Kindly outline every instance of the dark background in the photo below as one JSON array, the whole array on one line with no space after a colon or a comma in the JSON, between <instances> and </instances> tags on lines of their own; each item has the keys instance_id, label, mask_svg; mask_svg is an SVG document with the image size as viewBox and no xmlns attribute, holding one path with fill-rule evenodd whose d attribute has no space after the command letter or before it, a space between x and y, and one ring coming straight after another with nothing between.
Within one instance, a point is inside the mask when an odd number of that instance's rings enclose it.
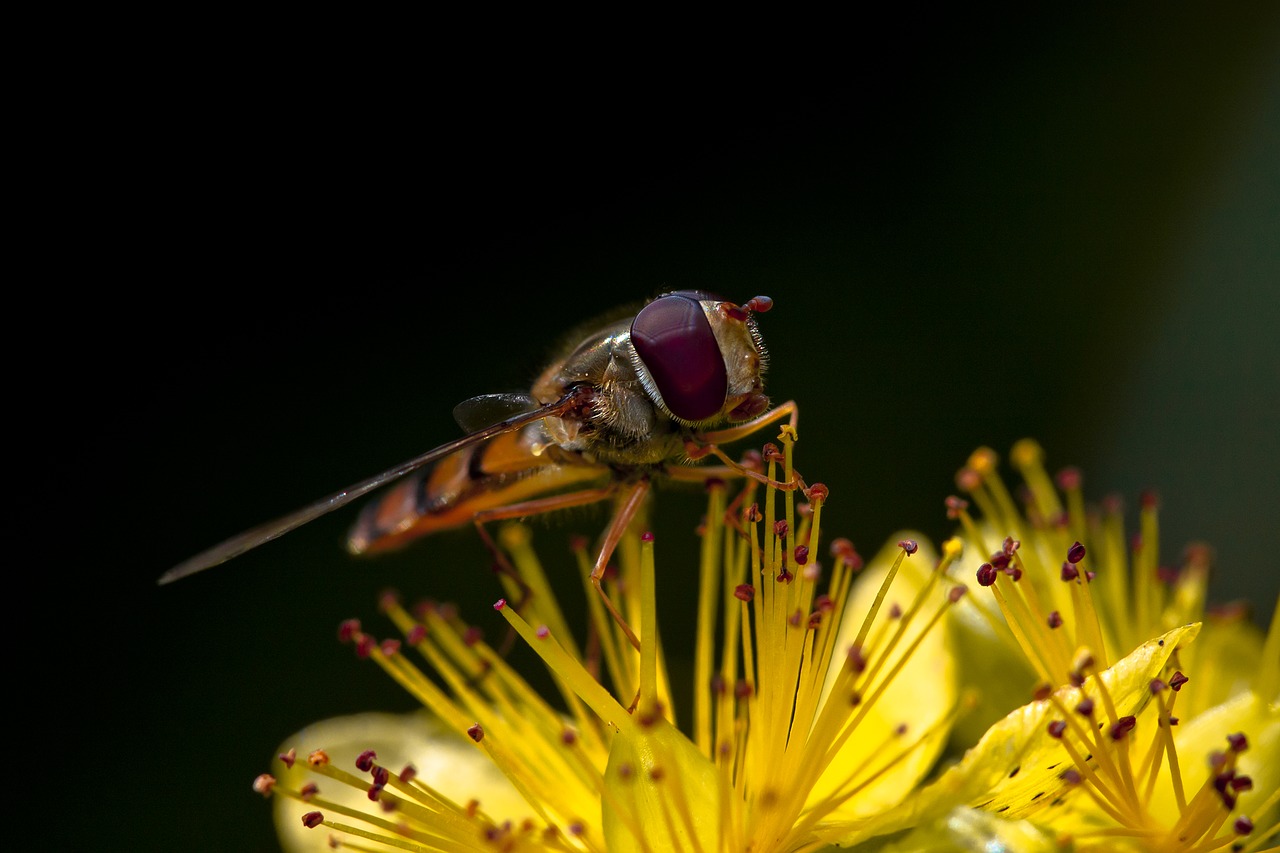
<instances>
[{"instance_id":1,"label":"dark background","mask_svg":"<svg viewBox=\"0 0 1280 853\"><path fill-rule=\"evenodd\" d=\"M71 768L76 817L53 827L70 849L274 850L269 807L248 788L281 739L321 716L413 705L394 685L334 640L338 620L357 615L381 633L375 598L384 587L459 601L464 614L490 627L498 587L475 535L463 530L384 560L353 561L340 546L355 510L342 511L219 569L162 589L154 579L189 554L455 437L451 406L478 393L525 388L560 333L595 314L669 288L712 288L739 302L762 292L777 302L760 323L773 357L769 391L801 403L800 468L831 487L826 529L871 553L900 526L946 536L942 501L970 450L1038 437L1053 468L1081 465L1090 496L1158 489L1165 561L1198 538L1217 548L1216 600L1250 597L1269 617L1280 575L1275 555L1280 369L1280 70L1275 7L1245 13L1049 15L868 25L825 66L774 74L769 50L717 61L717 73L658 83L659 56L643 56L625 82L592 61L559 75L481 55L455 66L410 56L369 67L327 51L268 62L254 49L138 68L111 95L63 214L90 233L72 248L94 267L88 298L54 299L59 347L86 353L59 380L47 416L75 434L47 464L53 495L38 495L52 553L38 573L47 602L73 602L45 631L72 640L60 688L39 692L39 716L58 725L51 766ZM659 565L684 566L701 497L663 492L658 504ZM605 519L586 515L537 532L548 561L559 556L567 532L595 532ZM688 618L677 600L666 612L673 626ZM690 584L671 569L662 584Z\"/></svg>"}]
</instances>

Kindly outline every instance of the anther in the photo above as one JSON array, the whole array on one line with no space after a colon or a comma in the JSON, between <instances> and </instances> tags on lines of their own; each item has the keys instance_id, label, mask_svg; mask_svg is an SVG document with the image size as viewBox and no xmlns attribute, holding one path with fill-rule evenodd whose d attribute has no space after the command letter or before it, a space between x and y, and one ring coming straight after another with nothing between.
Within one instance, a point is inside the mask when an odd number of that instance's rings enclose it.
<instances>
[{"instance_id":1,"label":"anther","mask_svg":"<svg viewBox=\"0 0 1280 853\"><path fill-rule=\"evenodd\" d=\"M1227 737L1228 742L1232 751L1238 753L1248 750L1248 740L1243 732L1229 735Z\"/></svg>"},{"instance_id":2,"label":"anther","mask_svg":"<svg viewBox=\"0 0 1280 853\"><path fill-rule=\"evenodd\" d=\"M1059 471L1055 477L1056 486L1064 491L1069 491L1079 489L1082 484L1082 474L1079 468L1073 467L1066 467Z\"/></svg>"},{"instance_id":3,"label":"anther","mask_svg":"<svg viewBox=\"0 0 1280 853\"><path fill-rule=\"evenodd\" d=\"M369 749L362 752L356 757L355 765L358 769L364 772L368 772L373 767L373 763L376 758L376 751Z\"/></svg>"},{"instance_id":4,"label":"anther","mask_svg":"<svg viewBox=\"0 0 1280 853\"><path fill-rule=\"evenodd\" d=\"M343 620L340 624L338 630L338 637L339 641L344 643L350 641L361 632L361 624L359 620L354 618Z\"/></svg>"},{"instance_id":5,"label":"anther","mask_svg":"<svg viewBox=\"0 0 1280 853\"><path fill-rule=\"evenodd\" d=\"M309 764L314 767L324 766L330 763L329 755L322 749L316 749L309 754L307 760Z\"/></svg>"},{"instance_id":6,"label":"anther","mask_svg":"<svg viewBox=\"0 0 1280 853\"><path fill-rule=\"evenodd\" d=\"M946 518L953 520L959 518L960 514L968 508L968 501L956 496L948 496L944 501L946 508Z\"/></svg>"},{"instance_id":7,"label":"anther","mask_svg":"<svg viewBox=\"0 0 1280 853\"><path fill-rule=\"evenodd\" d=\"M384 656L388 657L392 657L399 653L401 645L401 641L394 638L388 638L381 643L381 651Z\"/></svg>"},{"instance_id":8,"label":"anther","mask_svg":"<svg viewBox=\"0 0 1280 853\"><path fill-rule=\"evenodd\" d=\"M805 494L810 502L825 502L829 495L829 489L824 483L815 483L808 488Z\"/></svg>"},{"instance_id":9,"label":"anther","mask_svg":"<svg viewBox=\"0 0 1280 853\"><path fill-rule=\"evenodd\" d=\"M416 645L420 643L425 639L427 632L426 626L421 623L416 623L409 631L406 636L406 641L411 645Z\"/></svg>"},{"instance_id":10,"label":"anther","mask_svg":"<svg viewBox=\"0 0 1280 853\"><path fill-rule=\"evenodd\" d=\"M316 796L319 792L319 786L314 782L308 782L302 786L299 792L299 796L304 802L308 802Z\"/></svg>"},{"instance_id":11,"label":"anther","mask_svg":"<svg viewBox=\"0 0 1280 853\"><path fill-rule=\"evenodd\" d=\"M794 551L794 558L797 565L803 566L808 563L809 549L806 545L797 545Z\"/></svg>"},{"instance_id":12,"label":"anther","mask_svg":"<svg viewBox=\"0 0 1280 853\"><path fill-rule=\"evenodd\" d=\"M305 828L313 828L319 825L323 822L323 813L319 811L313 811L307 813L302 816L301 820Z\"/></svg>"},{"instance_id":13,"label":"anther","mask_svg":"<svg viewBox=\"0 0 1280 853\"><path fill-rule=\"evenodd\" d=\"M482 741L484 736L484 732L482 726L478 723L471 725L467 730L467 734L474 742L478 743Z\"/></svg>"},{"instance_id":14,"label":"anther","mask_svg":"<svg viewBox=\"0 0 1280 853\"><path fill-rule=\"evenodd\" d=\"M978 583L984 587L990 587L996 582L998 573L995 567L990 563L983 563L978 569L976 574Z\"/></svg>"},{"instance_id":15,"label":"anther","mask_svg":"<svg viewBox=\"0 0 1280 853\"><path fill-rule=\"evenodd\" d=\"M1076 580L1079 576L1079 571L1075 564L1071 562L1063 562L1060 576L1062 581L1071 581Z\"/></svg>"},{"instance_id":16,"label":"anther","mask_svg":"<svg viewBox=\"0 0 1280 853\"><path fill-rule=\"evenodd\" d=\"M1169 679L1169 687L1176 692L1180 690L1183 685L1189 681L1189 678L1180 671L1176 671Z\"/></svg>"},{"instance_id":17,"label":"anther","mask_svg":"<svg viewBox=\"0 0 1280 853\"><path fill-rule=\"evenodd\" d=\"M1077 540L1068 550L1066 558L1068 562L1075 564L1081 563L1086 554L1086 550L1084 545Z\"/></svg>"},{"instance_id":18,"label":"anther","mask_svg":"<svg viewBox=\"0 0 1280 853\"><path fill-rule=\"evenodd\" d=\"M292 769L296 760L296 749L290 748L287 752L279 754L277 757L286 767Z\"/></svg>"},{"instance_id":19,"label":"anther","mask_svg":"<svg viewBox=\"0 0 1280 853\"><path fill-rule=\"evenodd\" d=\"M1056 739L1061 739L1065 732L1067 725L1066 720L1055 720L1050 722L1047 728L1047 733L1052 737Z\"/></svg>"},{"instance_id":20,"label":"anther","mask_svg":"<svg viewBox=\"0 0 1280 853\"><path fill-rule=\"evenodd\" d=\"M1111 726L1109 732L1112 739L1118 741L1125 737L1135 728L1136 720L1133 715L1128 715L1121 718Z\"/></svg>"},{"instance_id":21,"label":"anther","mask_svg":"<svg viewBox=\"0 0 1280 853\"><path fill-rule=\"evenodd\" d=\"M959 470L955 477L955 482L958 488L967 493L972 493L982 486L982 476L978 472L971 468L966 467Z\"/></svg>"},{"instance_id":22,"label":"anther","mask_svg":"<svg viewBox=\"0 0 1280 853\"><path fill-rule=\"evenodd\" d=\"M255 778L252 787L255 792L265 797L269 797L276 783L275 777L267 773L263 773Z\"/></svg>"},{"instance_id":23,"label":"anther","mask_svg":"<svg viewBox=\"0 0 1280 853\"><path fill-rule=\"evenodd\" d=\"M1089 697L1085 697L1076 706L1075 711L1081 715L1087 717L1091 717L1095 708L1095 704L1093 699Z\"/></svg>"},{"instance_id":24,"label":"anther","mask_svg":"<svg viewBox=\"0 0 1280 853\"><path fill-rule=\"evenodd\" d=\"M897 543L900 548L909 556L910 556L916 553L918 549L918 544L915 540L909 539L904 539Z\"/></svg>"},{"instance_id":25,"label":"anther","mask_svg":"<svg viewBox=\"0 0 1280 853\"><path fill-rule=\"evenodd\" d=\"M1054 610L1047 616L1047 624L1052 629L1056 629L1062 626L1063 620L1058 610Z\"/></svg>"},{"instance_id":26,"label":"anther","mask_svg":"<svg viewBox=\"0 0 1280 853\"><path fill-rule=\"evenodd\" d=\"M734 597L742 601L747 602L753 601L754 596L754 587L750 584L743 583L736 586L734 590Z\"/></svg>"}]
</instances>

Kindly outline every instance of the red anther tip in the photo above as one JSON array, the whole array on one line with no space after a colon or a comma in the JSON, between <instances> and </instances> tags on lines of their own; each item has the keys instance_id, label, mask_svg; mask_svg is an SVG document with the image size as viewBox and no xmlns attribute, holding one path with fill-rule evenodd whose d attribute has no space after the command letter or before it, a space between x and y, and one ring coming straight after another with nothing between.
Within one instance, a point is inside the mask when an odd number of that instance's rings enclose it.
<instances>
[{"instance_id":1,"label":"red anther tip","mask_svg":"<svg viewBox=\"0 0 1280 853\"><path fill-rule=\"evenodd\" d=\"M536 630L536 636L540 639L545 639L550 636L550 632L549 628L545 625L540 625Z\"/></svg>"},{"instance_id":2,"label":"red anther tip","mask_svg":"<svg viewBox=\"0 0 1280 853\"><path fill-rule=\"evenodd\" d=\"M1170 688L1176 692L1180 690L1183 685L1189 681L1189 678L1180 671L1176 671L1170 678L1169 683Z\"/></svg>"},{"instance_id":3,"label":"red anther tip","mask_svg":"<svg viewBox=\"0 0 1280 853\"><path fill-rule=\"evenodd\" d=\"M1077 540L1068 550L1066 558L1068 562L1078 564L1082 561L1086 554L1086 549L1084 545Z\"/></svg>"},{"instance_id":4,"label":"red anther tip","mask_svg":"<svg viewBox=\"0 0 1280 853\"><path fill-rule=\"evenodd\" d=\"M650 531L645 531L641 536L641 540L644 542L654 542L654 534Z\"/></svg>"},{"instance_id":5,"label":"red anther tip","mask_svg":"<svg viewBox=\"0 0 1280 853\"><path fill-rule=\"evenodd\" d=\"M292 769L296 760L296 749L291 748L286 752L278 755L278 759L288 768Z\"/></svg>"},{"instance_id":6,"label":"red anther tip","mask_svg":"<svg viewBox=\"0 0 1280 853\"><path fill-rule=\"evenodd\" d=\"M1134 728L1136 724L1135 716L1128 715L1118 719L1117 722L1110 727L1110 735L1113 740L1120 740L1127 736Z\"/></svg>"},{"instance_id":7,"label":"red anther tip","mask_svg":"<svg viewBox=\"0 0 1280 853\"><path fill-rule=\"evenodd\" d=\"M354 618L343 620L340 624L338 630L338 637L340 642L347 642L360 633L361 629L361 624L359 620Z\"/></svg>"},{"instance_id":8,"label":"red anther tip","mask_svg":"<svg viewBox=\"0 0 1280 853\"><path fill-rule=\"evenodd\" d=\"M384 611L391 609L397 606L401 603L401 598L399 593L394 590L385 590L379 597L379 608Z\"/></svg>"},{"instance_id":9,"label":"red anther tip","mask_svg":"<svg viewBox=\"0 0 1280 853\"><path fill-rule=\"evenodd\" d=\"M367 772L373 767L373 763L376 758L376 751L370 749L362 752L358 755L354 765L363 772Z\"/></svg>"},{"instance_id":10,"label":"red anther tip","mask_svg":"<svg viewBox=\"0 0 1280 853\"><path fill-rule=\"evenodd\" d=\"M1059 488L1065 491L1072 490L1080 488L1082 481L1082 475L1080 469L1073 467L1067 467L1058 472L1055 479Z\"/></svg>"},{"instance_id":11,"label":"red anther tip","mask_svg":"<svg viewBox=\"0 0 1280 853\"><path fill-rule=\"evenodd\" d=\"M978 472L971 468L966 467L957 472L955 479L957 487L964 492L971 493L981 486L982 482L982 477Z\"/></svg>"},{"instance_id":12,"label":"red anther tip","mask_svg":"<svg viewBox=\"0 0 1280 853\"><path fill-rule=\"evenodd\" d=\"M506 607L507 603L505 599L499 599L493 606L494 609L500 611Z\"/></svg>"},{"instance_id":13,"label":"red anther tip","mask_svg":"<svg viewBox=\"0 0 1280 853\"><path fill-rule=\"evenodd\" d=\"M752 601L754 597L754 587L750 584L743 583L734 588L734 596L741 601L748 602Z\"/></svg>"},{"instance_id":14,"label":"red anther tip","mask_svg":"<svg viewBox=\"0 0 1280 853\"><path fill-rule=\"evenodd\" d=\"M1246 735L1242 732L1229 735L1227 739L1232 751L1239 753L1248 749L1248 743Z\"/></svg>"},{"instance_id":15,"label":"red anther tip","mask_svg":"<svg viewBox=\"0 0 1280 853\"><path fill-rule=\"evenodd\" d=\"M810 501L825 501L829 495L829 489L824 483L813 483L805 493Z\"/></svg>"},{"instance_id":16,"label":"red anther tip","mask_svg":"<svg viewBox=\"0 0 1280 853\"><path fill-rule=\"evenodd\" d=\"M467 734L473 741L479 743L482 739L483 741L484 733L482 726L478 723L471 725L467 730Z\"/></svg>"},{"instance_id":17,"label":"red anther tip","mask_svg":"<svg viewBox=\"0 0 1280 853\"><path fill-rule=\"evenodd\" d=\"M952 587L948 592L948 598L953 603L957 602L968 592L967 587L962 585Z\"/></svg>"},{"instance_id":18,"label":"red anther tip","mask_svg":"<svg viewBox=\"0 0 1280 853\"><path fill-rule=\"evenodd\" d=\"M1056 739L1061 739L1067 727L1065 720L1054 720L1047 726L1047 733L1052 737Z\"/></svg>"},{"instance_id":19,"label":"red anther tip","mask_svg":"<svg viewBox=\"0 0 1280 853\"><path fill-rule=\"evenodd\" d=\"M385 639L381 644L381 650L384 656L392 657L399 653L401 646L401 641L393 638Z\"/></svg>"},{"instance_id":20,"label":"red anther tip","mask_svg":"<svg viewBox=\"0 0 1280 853\"><path fill-rule=\"evenodd\" d=\"M769 311L773 306L773 299L767 296L759 295L749 299L745 306L748 310L759 313L764 313Z\"/></svg>"},{"instance_id":21,"label":"red anther tip","mask_svg":"<svg viewBox=\"0 0 1280 853\"><path fill-rule=\"evenodd\" d=\"M1047 619L1047 625L1052 629L1060 628L1063 622L1060 612L1055 610L1050 613Z\"/></svg>"},{"instance_id":22,"label":"red anther tip","mask_svg":"<svg viewBox=\"0 0 1280 853\"><path fill-rule=\"evenodd\" d=\"M1236 833L1240 835L1247 835L1253 832L1254 825L1251 819L1246 816L1241 816L1234 821L1233 828Z\"/></svg>"},{"instance_id":23,"label":"red anther tip","mask_svg":"<svg viewBox=\"0 0 1280 853\"><path fill-rule=\"evenodd\" d=\"M1159 504L1159 499L1158 494L1153 490L1149 489L1142 492L1140 498L1140 506L1144 509L1157 509Z\"/></svg>"},{"instance_id":24,"label":"red anther tip","mask_svg":"<svg viewBox=\"0 0 1280 853\"><path fill-rule=\"evenodd\" d=\"M301 820L305 828L313 828L323 823L323 813L319 811L313 811L307 813L302 816Z\"/></svg>"},{"instance_id":25,"label":"red anther tip","mask_svg":"<svg viewBox=\"0 0 1280 853\"><path fill-rule=\"evenodd\" d=\"M802 545L798 545L794 550L794 558L797 565L803 566L808 563L809 553L809 547Z\"/></svg>"},{"instance_id":26,"label":"red anther tip","mask_svg":"<svg viewBox=\"0 0 1280 853\"><path fill-rule=\"evenodd\" d=\"M992 564L988 563L984 563L977 569L976 576L978 582L981 586L988 587L994 584L997 580L998 572Z\"/></svg>"},{"instance_id":27,"label":"red anther tip","mask_svg":"<svg viewBox=\"0 0 1280 853\"><path fill-rule=\"evenodd\" d=\"M270 795L276 782L275 777L268 773L263 773L256 777L253 783L252 787L255 792L265 797Z\"/></svg>"},{"instance_id":28,"label":"red anther tip","mask_svg":"<svg viewBox=\"0 0 1280 853\"><path fill-rule=\"evenodd\" d=\"M915 540L909 539L904 539L897 543L899 547L901 547L908 556L915 554L918 549L918 544Z\"/></svg>"},{"instance_id":29,"label":"red anther tip","mask_svg":"<svg viewBox=\"0 0 1280 853\"><path fill-rule=\"evenodd\" d=\"M427 632L426 627L420 623L414 625L406 635L406 642L412 645L416 645L425 639Z\"/></svg>"}]
</instances>

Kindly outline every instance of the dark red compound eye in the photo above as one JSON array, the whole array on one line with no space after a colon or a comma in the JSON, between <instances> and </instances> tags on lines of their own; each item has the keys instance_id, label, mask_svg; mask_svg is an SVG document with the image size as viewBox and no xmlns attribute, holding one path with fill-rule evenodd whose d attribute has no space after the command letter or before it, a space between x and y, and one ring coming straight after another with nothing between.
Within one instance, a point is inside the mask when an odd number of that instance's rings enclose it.
<instances>
[{"instance_id":1,"label":"dark red compound eye","mask_svg":"<svg viewBox=\"0 0 1280 853\"><path fill-rule=\"evenodd\" d=\"M727 373L723 357L709 322L698 301L680 292L663 296L646 305L637 315L631 326L631 341L652 378L668 410L679 418L689 421L699 421L717 414L725 404L727 392Z\"/></svg>"}]
</instances>

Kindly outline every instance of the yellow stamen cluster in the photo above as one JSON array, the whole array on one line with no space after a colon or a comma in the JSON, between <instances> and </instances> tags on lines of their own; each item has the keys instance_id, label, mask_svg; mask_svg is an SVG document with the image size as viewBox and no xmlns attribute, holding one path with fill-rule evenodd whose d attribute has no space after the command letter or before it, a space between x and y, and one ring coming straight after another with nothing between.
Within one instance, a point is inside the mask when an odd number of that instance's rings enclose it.
<instances>
[{"instance_id":1,"label":"yellow stamen cluster","mask_svg":"<svg viewBox=\"0 0 1280 853\"><path fill-rule=\"evenodd\" d=\"M846 541L833 548L833 566L826 582L815 559L827 490L819 484L806 489L807 504L798 504L792 460L795 433L784 427L778 447L766 447L763 506L755 500L761 485L750 479L729 507L724 484L711 485L699 569L700 609L693 655L695 701L687 733L678 728L658 625L657 583L682 586L671 574L656 575L654 537L631 530L620 544L618 576L606 578L605 589L640 641L636 650L590 586L588 554L577 549L593 627L586 655L577 647L523 526L504 529L500 542L521 580L495 608L549 668L559 693L554 706L449 610L430 607L411 614L393 599L384 608L406 640L377 643L353 623L344 629L359 650L415 695L435 718L498 769L524 804L523 814L496 813L482 792L452 790L445 779L385 771L367 753L358 760L364 777L333 769L332 763L293 763L321 776L318 792L281 767L263 789L305 802L306 822L347 834L347 847L361 838L385 844L356 849L656 851L788 851L820 848L847 816L898 804L931 768L955 716L957 702L945 652L936 626L965 590L946 581L946 569L959 554L959 543L948 543L936 565L910 573L903 566L918 545L906 539L887 557L879 586L854 583L862 561ZM321 797L332 782L367 791L377 806L353 809ZM431 675L410 661L405 645L422 654ZM899 601L903 585L914 591Z\"/></svg>"},{"instance_id":2,"label":"yellow stamen cluster","mask_svg":"<svg viewBox=\"0 0 1280 853\"><path fill-rule=\"evenodd\" d=\"M1059 741L1069 759L1059 777L1069 789L1025 805L1017 812L1070 828L1079 849L1113 849L1129 843L1143 850L1205 851L1228 847L1251 850L1239 841L1256 830L1246 813L1275 815L1277 795L1254 791L1252 778L1238 767L1249 739L1236 731L1220 731L1228 746L1213 752L1203 772L1195 755L1192 771L1177 750L1175 703L1189 672L1196 678L1201 662L1211 681L1214 670L1194 632L1176 633L1177 626L1204 621L1209 552L1201 545L1188 549L1184 565L1176 572L1160 568L1156 501L1143 497L1140 534L1128 551L1120 509L1113 503L1100 515L1086 512L1077 471L1060 474L1061 495L1044 468L1040 448L1029 440L1017 443L1011 457L1026 483L1025 507L1020 508L996 471L996 454L985 448L975 452L956 479L982 513L976 520L962 499L950 499L949 511L960 523L972 553L989 556L976 572L979 583L991 591L973 602L989 625L1024 657L1042 684L1036 697L1053 705L1046 733ZM1275 767L1280 719L1275 711L1280 674L1280 604L1254 682L1199 701L1197 711L1238 695L1253 702L1244 718L1257 725L1266 745L1252 767ZM1094 678L1151 637L1182 637L1146 686L1149 694L1132 713L1119 711L1103 679ZM1067 705L1057 687L1066 683L1081 688ZM996 797L978 805L1009 810L1009 799ZM1271 825L1253 836L1260 843L1277 829ZM1086 803L1067 791L1080 790ZM1212 619L1203 634L1213 633Z\"/></svg>"}]
</instances>

